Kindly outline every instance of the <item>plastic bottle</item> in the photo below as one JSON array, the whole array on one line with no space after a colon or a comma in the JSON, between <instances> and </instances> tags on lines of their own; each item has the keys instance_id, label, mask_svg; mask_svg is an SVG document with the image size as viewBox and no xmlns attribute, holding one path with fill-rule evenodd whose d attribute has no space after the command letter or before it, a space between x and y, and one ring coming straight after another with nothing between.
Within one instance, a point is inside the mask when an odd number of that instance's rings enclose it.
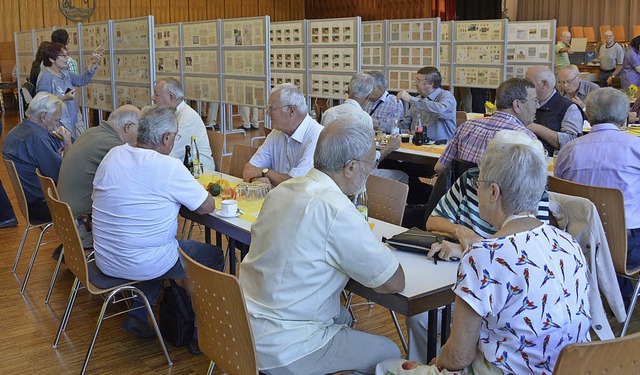
<instances>
[{"instance_id":1,"label":"plastic bottle","mask_svg":"<svg viewBox=\"0 0 640 375\"><path fill-rule=\"evenodd\" d=\"M368 196L366 190L364 190L361 192L356 194L353 199L353 202L356 208L366 221L368 221Z\"/></svg>"},{"instance_id":2,"label":"plastic bottle","mask_svg":"<svg viewBox=\"0 0 640 375\"><path fill-rule=\"evenodd\" d=\"M189 170L190 173L193 173L193 162L191 154L191 150L189 145L185 145L185 154L183 163L185 167Z\"/></svg>"},{"instance_id":3,"label":"plastic bottle","mask_svg":"<svg viewBox=\"0 0 640 375\"><path fill-rule=\"evenodd\" d=\"M201 163L200 164L199 152L197 147L196 138L197 137L193 136L191 138L191 149L193 150L192 161L193 159L193 164L192 173L195 178L199 178L203 173L203 167Z\"/></svg>"},{"instance_id":4,"label":"plastic bottle","mask_svg":"<svg viewBox=\"0 0 640 375\"><path fill-rule=\"evenodd\" d=\"M417 145L422 145L424 142L424 133L421 118L418 118L418 124L416 127L413 139L414 144Z\"/></svg>"}]
</instances>

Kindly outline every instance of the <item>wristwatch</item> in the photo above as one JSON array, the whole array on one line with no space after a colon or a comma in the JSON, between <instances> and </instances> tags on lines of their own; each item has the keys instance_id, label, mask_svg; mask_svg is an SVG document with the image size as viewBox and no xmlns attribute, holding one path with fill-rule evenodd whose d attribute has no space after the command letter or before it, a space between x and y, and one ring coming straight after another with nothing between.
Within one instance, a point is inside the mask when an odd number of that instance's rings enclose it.
<instances>
[{"instance_id":1,"label":"wristwatch","mask_svg":"<svg viewBox=\"0 0 640 375\"><path fill-rule=\"evenodd\" d=\"M266 177L266 176L270 170L271 169L265 168L263 169L262 170L262 177Z\"/></svg>"}]
</instances>

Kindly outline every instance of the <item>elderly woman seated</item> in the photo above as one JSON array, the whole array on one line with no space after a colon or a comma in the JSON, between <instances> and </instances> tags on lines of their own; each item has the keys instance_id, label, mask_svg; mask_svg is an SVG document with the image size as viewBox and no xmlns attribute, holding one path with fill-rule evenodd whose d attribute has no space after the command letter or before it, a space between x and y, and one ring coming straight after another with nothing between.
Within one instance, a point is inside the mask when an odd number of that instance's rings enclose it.
<instances>
[{"instance_id":1,"label":"elderly woman seated","mask_svg":"<svg viewBox=\"0 0 640 375\"><path fill-rule=\"evenodd\" d=\"M479 168L471 168L462 174L447 193L443 196L427 221L426 227L428 231L458 240L459 244L445 241L432 247L429 256L437 252L440 257L446 259L453 257L461 258L464 250L468 249L473 243L496 233L498 229L480 217L477 192L478 188L477 184L479 172ZM428 312L406 318L409 336L409 359L414 361L427 362L427 351L426 330L428 323ZM493 139L494 145L499 144L513 143L531 145L536 141L523 133L511 130L503 130L495 134ZM543 191L537 206L536 217L545 224L549 224L549 201L547 192Z\"/></svg>"},{"instance_id":2,"label":"elderly woman seated","mask_svg":"<svg viewBox=\"0 0 640 375\"><path fill-rule=\"evenodd\" d=\"M499 230L493 236L475 243L463 253L458 270L457 281L453 289L457 299L451 335L438 357L428 366L397 360L385 361L378 365L377 374L426 374L439 373L445 369L452 371L465 371L471 367L475 374L502 373L551 373L561 349L569 343L588 341L590 324L588 294L590 286L587 280L587 265L579 245L569 234L542 222L534 216L547 181L547 165L540 142L527 144L499 143L494 139L489 144L479 164L480 172L477 182L477 193L480 217Z\"/></svg>"}]
</instances>

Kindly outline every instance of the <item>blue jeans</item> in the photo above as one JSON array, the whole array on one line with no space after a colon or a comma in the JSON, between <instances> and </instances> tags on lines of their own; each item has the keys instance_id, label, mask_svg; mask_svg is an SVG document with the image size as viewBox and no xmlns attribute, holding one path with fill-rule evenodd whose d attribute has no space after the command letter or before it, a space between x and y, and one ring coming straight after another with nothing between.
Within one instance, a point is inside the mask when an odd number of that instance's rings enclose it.
<instances>
[{"instance_id":1,"label":"blue jeans","mask_svg":"<svg viewBox=\"0 0 640 375\"><path fill-rule=\"evenodd\" d=\"M220 271L224 270L224 253L216 246L192 240L179 240L178 242L181 249L190 257L199 263L210 268ZM179 258L174 266L161 276L155 279L139 282L137 286L145 295L152 306L155 306L164 280L167 279L184 279L185 273ZM148 316L145 308L141 308L129 312L129 315L135 317L144 322L148 322ZM141 299L136 299L133 304L133 308L145 306Z\"/></svg>"},{"instance_id":2,"label":"blue jeans","mask_svg":"<svg viewBox=\"0 0 640 375\"><path fill-rule=\"evenodd\" d=\"M6 221L15 218L15 214L13 208L4 188L0 180L0 222Z\"/></svg>"},{"instance_id":3,"label":"blue jeans","mask_svg":"<svg viewBox=\"0 0 640 375\"><path fill-rule=\"evenodd\" d=\"M640 228L636 228L634 229L628 229L627 232L628 247L627 254L627 270L631 270L640 266ZM628 278L618 277L618 280L623 299L630 299L633 291L633 287L632 283Z\"/></svg>"}]
</instances>

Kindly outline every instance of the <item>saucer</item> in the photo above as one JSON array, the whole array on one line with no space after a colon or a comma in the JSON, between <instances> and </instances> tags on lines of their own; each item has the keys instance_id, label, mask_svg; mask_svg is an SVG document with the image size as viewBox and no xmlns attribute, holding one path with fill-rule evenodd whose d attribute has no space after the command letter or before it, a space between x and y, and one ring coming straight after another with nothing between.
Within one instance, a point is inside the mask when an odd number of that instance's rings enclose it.
<instances>
[{"instance_id":1,"label":"saucer","mask_svg":"<svg viewBox=\"0 0 640 375\"><path fill-rule=\"evenodd\" d=\"M236 212L236 213L230 215L226 214L223 213L222 210L215 210L214 213L217 216L225 218L232 218L241 216L245 212L242 210L238 209Z\"/></svg>"}]
</instances>

